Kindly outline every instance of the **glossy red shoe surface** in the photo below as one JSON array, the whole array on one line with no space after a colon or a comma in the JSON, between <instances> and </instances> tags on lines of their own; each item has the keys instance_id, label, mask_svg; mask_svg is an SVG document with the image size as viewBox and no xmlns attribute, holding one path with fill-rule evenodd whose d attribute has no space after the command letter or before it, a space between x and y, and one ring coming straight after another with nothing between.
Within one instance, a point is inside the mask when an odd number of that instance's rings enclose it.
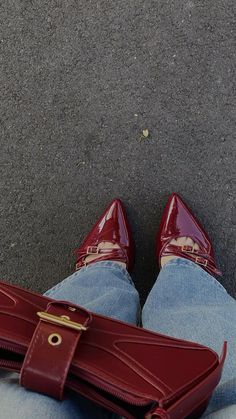
<instances>
[{"instance_id":1,"label":"glossy red shoe surface","mask_svg":"<svg viewBox=\"0 0 236 419\"><path fill-rule=\"evenodd\" d=\"M160 265L160 257L173 255L188 259L196 263L212 275L216 274L221 275L223 274L217 269L212 245L209 237L191 211L177 193L173 193L170 197L165 208L162 218L160 228L157 235L156 256ZM199 245L199 249L189 245L181 246L170 244L170 240L185 236L190 238Z\"/></svg>"},{"instance_id":2,"label":"glossy red shoe surface","mask_svg":"<svg viewBox=\"0 0 236 419\"><path fill-rule=\"evenodd\" d=\"M84 266L85 266L98 261L112 260L126 263L127 270L131 270L133 265L134 257L134 244L126 213L122 203L119 199L114 199L106 209L91 230L79 248L75 252L77 256L76 271ZM110 242L114 244L117 244L121 247L119 249L111 248L102 249L97 247L99 243L104 241ZM86 256L99 253L100 257L87 264L85 260Z\"/></svg>"}]
</instances>

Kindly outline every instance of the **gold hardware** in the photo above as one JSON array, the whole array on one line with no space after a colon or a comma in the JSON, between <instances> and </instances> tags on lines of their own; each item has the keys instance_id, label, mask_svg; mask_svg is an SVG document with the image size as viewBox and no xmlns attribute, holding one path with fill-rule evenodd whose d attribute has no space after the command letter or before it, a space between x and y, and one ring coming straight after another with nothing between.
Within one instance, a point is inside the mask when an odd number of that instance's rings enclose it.
<instances>
[{"instance_id":1,"label":"gold hardware","mask_svg":"<svg viewBox=\"0 0 236 419\"><path fill-rule=\"evenodd\" d=\"M98 254L99 252L99 248L96 246L88 246L87 249L87 254ZM95 251L95 252L93 251L94 249Z\"/></svg>"},{"instance_id":2,"label":"gold hardware","mask_svg":"<svg viewBox=\"0 0 236 419\"><path fill-rule=\"evenodd\" d=\"M68 307L69 310L72 311L76 311L76 308L72 307Z\"/></svg>"},{"instance_id":3,"label":"gold hardware","mask_svg":"<svg viewBox=\"0 0 236 419\"><path fill-rule=\"evenodd\" d=\"M57 346L61 344L62 342L62 338L60 334L56 333L53 333L49 335L48 340L49 344L53 346Z\"/></svg>"},{"instance_id":4,"label":"gold hardware","mask_svg":"<svg viewBox=\"0 0 236 419\"><path fill-rule=\"evenodd\" d=\"M68 320L70 320L70 317L65 315L61 315L63 316L59 316L62 318Z\"/></svg>"},{"instance_id":5,"label":"gold hardware","mask_svg":"<svg viewBox=\"0 0 236 419\"><path fill-rule=\"evenodd\" d=\"M78 265L80 264L78 263L76 263L75 267L75 271L77 271L81 269Z\"/></svg>"},{"instance_id":6,"label":"gold hardware","mask_svg":"<svg viewBox=\"0 0 236 419\"><path fill-rule=\"evenodd\" d=\"M82 324L74 322L65 318L50 314L51 313L41 312L37 312L37 315L41 318L39 319L47 321L53 324L57 324L58 325L63 326L79 331L85 331L88 329L82 325Z\"/></svg>"},{"instance_id":7,"label":"gold hardware","mask_svg":"<svg viewBox=\"0 0 236 419\"><path fill-rule=\"evenodd\" d=\"M181 247L181 251L188 253L194 253L195 251L195 246L193 245L194 246L188 245L182 245ZM189 249L190 248L192 249Z\"/></svg>"},{"instance_id":8,"label":"gold hardware","mask_svg":"<svg viewBox=\"0 0 236 419\"><path fill-rule=\"evenodd\" d=\"M204 259L200 257L196 257L195 259L195 263L197 263L205 267L207 267L208 262L209 261L205 260L202 262L201 263L201 259Z\"/></svg>"}]
</instances>

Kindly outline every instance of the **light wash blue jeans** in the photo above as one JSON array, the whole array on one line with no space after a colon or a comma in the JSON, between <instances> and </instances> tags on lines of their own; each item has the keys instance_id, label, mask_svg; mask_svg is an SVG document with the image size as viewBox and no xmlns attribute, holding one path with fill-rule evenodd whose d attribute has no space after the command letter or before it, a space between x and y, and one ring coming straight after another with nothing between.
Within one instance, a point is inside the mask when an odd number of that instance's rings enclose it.
<instances>
[{"instance_id":1,"label":"light wash blue jeans","mask_svg":"<svg viewBox=\"0 0 236 419\"><path fill-rule=\"evenodd\" d=\"M138 324L142 319L143 327L165 334L201 343L210 347L220 354L224 339L228 341L228 353L221 382L214 393L204 417L209 419L228 418L236 418L236 302L216 280L197 265L190 261L176 258L166 264L160 273L149 295L141 313L138 293L128 272L117 263L109 261L99 262L83 268L49 290L44 294L56 299L68 300L95 312L134 324ZM46 396L28 391L18 385L18 375L1 371L0 376L0 419L112 419L118 417L114 414L110 413L79 396L72 395L67 399L60 402Z\"/></svg>"}]
</instances>

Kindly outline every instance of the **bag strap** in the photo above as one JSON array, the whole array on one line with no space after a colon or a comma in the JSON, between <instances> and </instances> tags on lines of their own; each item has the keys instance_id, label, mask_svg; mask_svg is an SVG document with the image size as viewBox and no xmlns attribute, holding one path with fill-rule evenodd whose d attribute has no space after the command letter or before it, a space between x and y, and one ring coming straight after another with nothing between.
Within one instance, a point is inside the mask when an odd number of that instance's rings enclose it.
<instances>
[{"instance_id":1,"label":"bag strap","mask_svg":"<svg viewBox=\"0 0 236 419\"><path fill-rule=\"evenodd\" d=\"M73 305L68 306L67 302L55 302L49 303L45 312L38 312L39 321L25 357L20 376L20 384L30 390L43 393L60 400L63 399L64 387L67 376L74 354L82 333L86 333L87 325L91 320L91 314L85 310Z\"/></svg>"}]
</instances>

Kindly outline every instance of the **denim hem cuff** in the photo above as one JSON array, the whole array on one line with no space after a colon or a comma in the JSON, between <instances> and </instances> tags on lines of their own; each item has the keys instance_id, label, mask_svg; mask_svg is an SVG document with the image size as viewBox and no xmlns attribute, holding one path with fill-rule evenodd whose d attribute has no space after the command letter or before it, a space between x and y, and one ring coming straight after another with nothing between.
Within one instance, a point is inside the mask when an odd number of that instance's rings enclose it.
<instances>
[{"instance_id":1,"label":"denim hem cuff","mask_svg":"<svg viewBox=\"0 0 236 419\"><path fill-rule=\"evenodd\" d=\"M115 269L120 271L124 276L125 274L126 279L128 279L131 284L134 285L134 284L129 273L126 268L122 267L120 264L115 261L100 261L96 262L87 266L85 266L78 271L78 273L83 273L81 272L89 271L95 269L102 268L106 267Z\"/></svg>"},{"instance_id":2,"label":"denim hem cuff","mask_svg":"<svg viewBox=\"0 0 236 419\"><path fill-rule=\"evenodd\" d=\"M202 266L200 266L194 262L188 259L181 257L177 256L175 257L166 263L165 264L162 268L162 269L166 267L171 265L184 266L190 266L194 268L199 269L202 271L206 272L205 270L200 267Z\"/></svg>"}]
</instances>

